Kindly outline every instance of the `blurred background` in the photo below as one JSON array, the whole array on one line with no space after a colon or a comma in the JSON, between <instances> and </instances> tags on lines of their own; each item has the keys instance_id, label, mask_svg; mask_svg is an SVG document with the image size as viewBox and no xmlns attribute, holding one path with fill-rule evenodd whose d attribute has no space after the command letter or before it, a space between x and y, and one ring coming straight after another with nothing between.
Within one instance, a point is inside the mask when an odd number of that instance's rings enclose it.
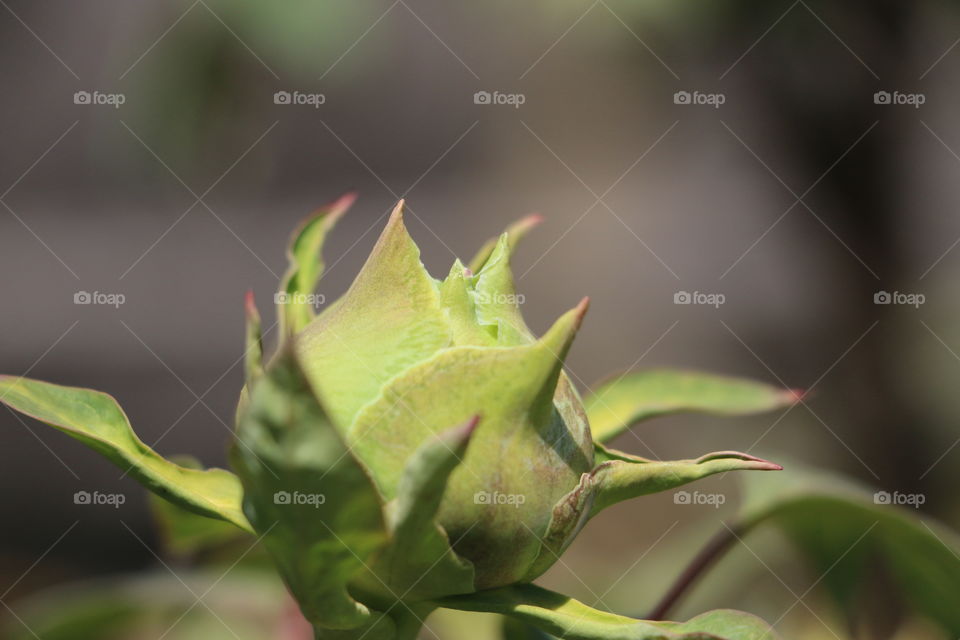
<instances>
[{"instance_id":1,"label":"blurred background","mask_svg":"<svg viewBox=\"0 0 960 640\"><path fill-rule=\"evenodd\" d=\"M779 453L852 476L882 490L924 494L922 512L958 526L960 303L953 288L960 273L960 125L953 114L960 96L960 16L954 2L724 0L708 3L615 0L456 4L427 0L364 2L217 0L122 3L1 1L0 266L5 273L0 321L0 371L108 391L123 405L141 438L164 454L192 453L208 465L222 465L242 374L243 294L252 288L271 326L271 302L291 227L315 208L354 188L360 199L328 240L321 292L329 302L348 288L397 198L407 198L409 226L433 275L444 275L455 255L467 259L482 242L525 213L541 212L546 221L527 238L514 264L530 325L538 332L586 294L593 302L568 364L582 392L610 372L670 365L734 374L813 391L807 407L750 419L667 418L622 437L614 446L647 457L684 458L719 449L737 449L776 459ZM147 498L138 485L78 443L4 410L0 412L0 594L8 615L41 590L94 576L109 580L162 568ZM544 583L631 614L643 614L725 515L709 505L677 505L666 493L612 508L585 531ZM777 627L808 637L841 637L828 613L817 616L795 602L818 577L788 566L773 573L749 548L717 571L749 572L750 590L703 587L678 610L681 618L710 607L740 607L774 619L792 605ZM76 490L123 493L127 501L117 508L74 504ZM736 494L732 477L704 481L705 490Z\"/></svg>"}]
</instances>

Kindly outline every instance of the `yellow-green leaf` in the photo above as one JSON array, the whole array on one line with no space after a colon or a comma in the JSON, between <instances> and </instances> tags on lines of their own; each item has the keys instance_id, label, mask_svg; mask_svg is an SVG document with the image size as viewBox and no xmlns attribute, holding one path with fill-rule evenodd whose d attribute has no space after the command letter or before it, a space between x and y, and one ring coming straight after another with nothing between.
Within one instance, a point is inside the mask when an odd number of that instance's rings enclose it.
<instances>
[{"instance_id":1,"label":"yellow-green leaf","mask_svg":"<svg viewBox=\"0 0 960 640\"><path fill-rule=\"evenodd\" d=\"M220 518L248 531L252 530L241 510L241 486L236 476L223 469L198 470L182 467L162 457L140 440L133 431L127 417L113 397L101 392L83 388L62 386L14 376L0 376L0 401L12 408L49 425L86 444L135 478L148 489L168 500L207 517Z\"/></svg>"},{"instance_id":2,"label":"yellow-green leaf","mask_svg":"<svg viewBox=\"0 0 960 640\"><path fill-rule=\"evenodd\" d=\"M745 379L701 373L672 370L652 370L623 375L603 384L584 400L595 442L606 442L628 429L634 423L656 416L679 412L698 412L730 416L744 415L768 411L794 404L802 398L802 392L784 389Z\"/></svg>"},{"instance_id":3,"label":"yellow-green leaf","mask_svg":"<svg viewBox=\"0 0 960 640\"><path fill-rule=\"evenodd\" d=\"M311 321L315 314L314 305L309 295L313 294L324 268L321 252L327 234L353 203L357 194L348 193L329 205L323 207L306 219L292 234L288 251L289 267L281 281L277 297L278 317L283 337L299 331Z\"/></svg>"},{"instance_id":4,"label":"yellow-green leaf","mask_svg":"<svg viewBox=\"0 0 960 640\"><path fill-rule=\"evenodd\" d=\"M767 623L752 615L732 610L716 610L698 616L686 622L658 622L639 620L595 609L576 600L531 584L527 584L468 595L444 598L437 603L443 607L468 611L499 613L527 623L565 640L777 640L778 636Z\"/></svg>"}]
</instances>

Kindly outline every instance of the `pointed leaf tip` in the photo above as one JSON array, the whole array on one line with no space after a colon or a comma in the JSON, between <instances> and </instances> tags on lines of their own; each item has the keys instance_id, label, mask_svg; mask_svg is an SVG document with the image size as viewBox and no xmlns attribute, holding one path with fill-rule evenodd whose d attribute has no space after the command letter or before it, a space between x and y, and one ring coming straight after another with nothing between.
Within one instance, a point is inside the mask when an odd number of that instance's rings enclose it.
<instances>
[{"instance_id":1,"label":"pointed leaf tip","mask_svg":"<svg viewBox=\"0 0 960 640\"><path fill-rule=\"evenodd\" d=\"M791 405L796 404L804 401L810 393L806 389L792 388L783 391L781 395L785 405Z\"/></svg>"},{"instance_id":2,"label":"pointed leaf tip","mask_svg":"<svg viewBox=\"0 0 960 640\"><path fill-rule=\"evenodd\" d=\"M358 191L348 191L338 198L333 204L331 208L339 214L341 214L347 210L356 200L358 196Z\"/></svg>"},{"instance_id":3,"label":"pointed leaf tip","mask_svg":"<svg viewBox=\"0 0 960 640\"><path fill-rule=\"evenodd\" d=\"M526 216L509 225L502 235L487 240L468 264L474 272L479 272L491 257L500 242L504 243L503 251L508 254L512 253L518 242L533 228L542 222L543 216L537 213Z\"/></svg>"},{"instance_id":4,"label":"pointed leaf tip","mask_svg":"<svg viewBox=\"0 0 960 640\"><path fill-rule=\"evenodd\" d=\"M582 323L584 317L589 306L589 298L584 297L576 307L563 314L540 339L539 343L548 346L561 361L566 357L566 353Z\"/></svg>"},{"instance_id":5,"label":"pointed leaf tip","mask_svg":"<svg viewBox=\"0 0 960 640\"><path fill-rule=\"evenodd\" d=\"M391 212L390 219L388 225L396 220L402 222L405 205L405 199L400 198L394 208Z\"/></svg>"},{"instance_id":6,"label":"pointed leaf tip","mask_svg":"<svg viewBox=\"0 0 960 640\"><path fill-rule=\"evenodd\" d=\"M741 460L748 464L738 467L742 469L774 471L778 471L784 469L781 465L749 454L736 451L719 451L706 454L696 459L695 463L700 464L711 461L718 460L728 460L732 459Z\"/></svg>"},{"instance_id":7,"label":"pointed leaf tip","mask_svg":"<svg viewBox=\"0 0 960 640\"><path fill-rule=\"evenodd\" d=\"M245 293L244 300L244 308L248 319L252 320L256 319L259 320L259 313L255 302L255 298L253 290L249 290Z\"/></svg>"},{"instance_id":8,"label":"pointed leaf tip","mask_svg":"<svg viewBox=\"0 0 960 640\"><path fill-rule=\"evenodd\" d=\"M575 310L577 312L576 321L576 329L580 329L579 328L586 313L589 308L590 301L590 297L584 297L578 304Z\"/></svg>"},{"instance_id":9,"label":"pointed leaf tip","mask_svg":"<svg viewBox=\"0 0 960 640\"><path fill-rule=\"evenodd\" d=\"M471 418L459 428L456 430L455 435L456 440L464 443L464 444L468 443L473 434L480 422L481 416L478 414Z\"/></svg>"}]
</instances>

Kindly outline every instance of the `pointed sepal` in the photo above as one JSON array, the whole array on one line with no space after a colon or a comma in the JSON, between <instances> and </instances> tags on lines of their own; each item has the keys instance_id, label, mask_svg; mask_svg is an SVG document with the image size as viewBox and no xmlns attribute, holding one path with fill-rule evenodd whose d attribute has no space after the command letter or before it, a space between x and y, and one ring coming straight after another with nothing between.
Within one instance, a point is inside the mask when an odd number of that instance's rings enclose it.
<instances>
[{"instance_id":1,"label":"pointed sepal","mask_svg":"<svg viewBox=\"0 0 960 640\"><path fill-rule=\"evenodd\" d=\"M319 209L301 223L293 233L287 251L289 266L283 277L277 294L278 318L281 329L281 336L285 337L303 329L315 315L315 306L311 297L323 272L322 248L327 234L356 199L356 193L349 193L342 196L334 202Z\"/></svg>"},{"instance_id":2,"label":"pointed sepal","mask_svg":"<svg viewBox=\"0 0 960 640\"><path fill-rule=\"evenodd\" d=\"M245 381L248 386L262 374L263 368L262 324L260 315L256 305L253 292L249 290L245 297L245 350L244 355Z\"/></svg>"},{"instance_id":3,"label":"pointed sepal","mask_svg":"<svg viewBox=\"0 0 960 640\"><path fill-rule=\"evenodd\" d=\"M354 629L372 622L371 612L348 593L347 585L385 544L387 537L382 501L366 472L347 447L311 388L289 345L282 348L265 373L251 389L249 406L240 419L237 442L231 454L244 488L244 510L272 557L307 619L316 626L333 629Z\"/></svg>"},{"instance_id":4,"label":"pointed sepal","mask_svg":"<svg viewBox=\"0 0 960 640\"><path fill-rule=\"evenodd\" d=\"M503 233L483 267L472 279L477 321L495 334L499 346L511 346L533 342L535 338L525 323L520 310L520 305L523 298L517 293L514 279L510 264L511 247L508 233Z\"/></svg>"},{"instance_id":5,"label":"pointed sepal","mask_svg":"<svg viewBox=\"0 0 960 640\"><path fill-rule=\"evenodd\" d=\"M531 214L512 223L505 231L505 233L511 254L519 242L529 231L538 225L543 221L543 217L539 214ZM468 264L470 270L475 273L481 270L493 252L500 239L499 237L495 237L488 240L477 252Z\"/></svg>"},{"instance_id":6,"label":"pointed sepal","mask_svg":"<svg viewBox=\"0 0 960 640\"><path fill-rule=\"evenodd\" d=\"M607 507L619 502L645 495L669 490L717 473L742 470L777 471L782 469L781 465L747 454L734 451L724 451L709 453L695 459L668 461L650 460L597 446L602 452L598 457L605 458L591 474L590 482L594 487L595 495L591 510L591 517Z\"/></svg>"},{"instance_id":7,"label":"pointed sepal","mask_svg":"<svg viewBox=\"0 0 960 640\"><path fill-rule=\"evenodd\" d=\"M407 462L398 486L397 497L387 505L387 521L391 536L390 544L372 568L388 585L392 591L415 601L455 593L467 593L474 590L474 570L469 562L458 557L451 548L446 532L436 522L437 513L446 489L448 477L464 458L471 437L478 424L479 417L473 417L464 424L447 430L427 439L416 451Z\"/></svg>"},{"instance_id":8,"label":"pointed sepal","mask_svg":"<svg viewBox=\"0 0 960 640\"><path fill-rule=\"evenodd\" d=\"M437 284L426 271L420 260L420 252L403 224L403 201L399 201L366 263L345 295L311 322L295 339L295 348L311 383L320 396L336 426L344 432L352 424L358 410L376 398L385 382L417 363L428 358L451 342L451 332L441 304Z\"/></svg>"},{"instance_id":9,"label":"pointed sepal","mask_svg":"<svg viewBox=\"0 0 960 640\"><path fill-rule=\"evenodd\" d=\"M558 408L554 400L563 361L588 305L586 301L562 316L543 337L532 344L504 348L452 347L403 373L385 386L380 398L361 411L347 438L357 455L371 471L386 499L395 499L408 457L440 426L461 423L475 415L483 415L462 463L451 473L447 489L452 499L442 501L440 517L457 553L475 563L478 588L519 580L539 553L539 537L545 533L553 505L593 466L593 455L584 416ZM484 521L482 532L473 525ZM512 561L503 562L506 553Z\"/></svg>"}]
</instances>

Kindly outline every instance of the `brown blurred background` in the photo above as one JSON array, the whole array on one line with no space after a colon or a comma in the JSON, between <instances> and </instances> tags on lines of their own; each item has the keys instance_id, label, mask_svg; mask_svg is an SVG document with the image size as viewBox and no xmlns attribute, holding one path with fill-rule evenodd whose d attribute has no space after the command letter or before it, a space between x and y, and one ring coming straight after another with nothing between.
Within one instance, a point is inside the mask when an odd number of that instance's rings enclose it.
<instances>
[{"instance_id":1,"label":"brown blurred background","mask_svg":"<svg viewBox=\"0 0 960 640\"><path fill-rule=\"evenodd\" d=\"M0 371L108 391L119 399L141 437L164 454L190 453L221 466L242 371L242 294L252 287L268 320L289 230L302 216L351 188L361 197L328 242L321 292L331 301L349 285L397 198L409 199L408 225L435 276L524 213L542 212L547 220L525 242L515 264L529 322L538 331L587 294L592 308L572 354L570 368L582 391L610 371L668 365L732 373L815 391L809 408L743 420L668 418L624 437L616 445L642 455L689 458L715 449L740 449L775 458L779 452L851 475L882 489L925 493L924 512L960 525L956 483L960 364L959 250L960 128L957 121L960 21L954 2L621 2L305 2L4 2L0 12L0 136L0 267L4 273L0 314ZM157 562L136 537L155 542L142 490L76 441L0 410L0 588L7 601L79 576L141 570ZM696 537L711 507L676 507L666 494L613 509L585 533L550 579L582 594L603 590L671 527ZM118 510L74 505L79 490L125 493L129 500ZM676 292L722 293L722 306L673 304ZM77 292L123 294L121 306L74 304ZM923 305L874 304L880 291L924 295ZM521 105L476 103L475 92L520 96ZM655 548L632 568L634 578L655 570ZM276 104L276 91L296 97L323 104ZM727 593L720 605L750 607L743 597ZM733 486L726 477L707 486Z\"/></svg>"}]
</instances>

